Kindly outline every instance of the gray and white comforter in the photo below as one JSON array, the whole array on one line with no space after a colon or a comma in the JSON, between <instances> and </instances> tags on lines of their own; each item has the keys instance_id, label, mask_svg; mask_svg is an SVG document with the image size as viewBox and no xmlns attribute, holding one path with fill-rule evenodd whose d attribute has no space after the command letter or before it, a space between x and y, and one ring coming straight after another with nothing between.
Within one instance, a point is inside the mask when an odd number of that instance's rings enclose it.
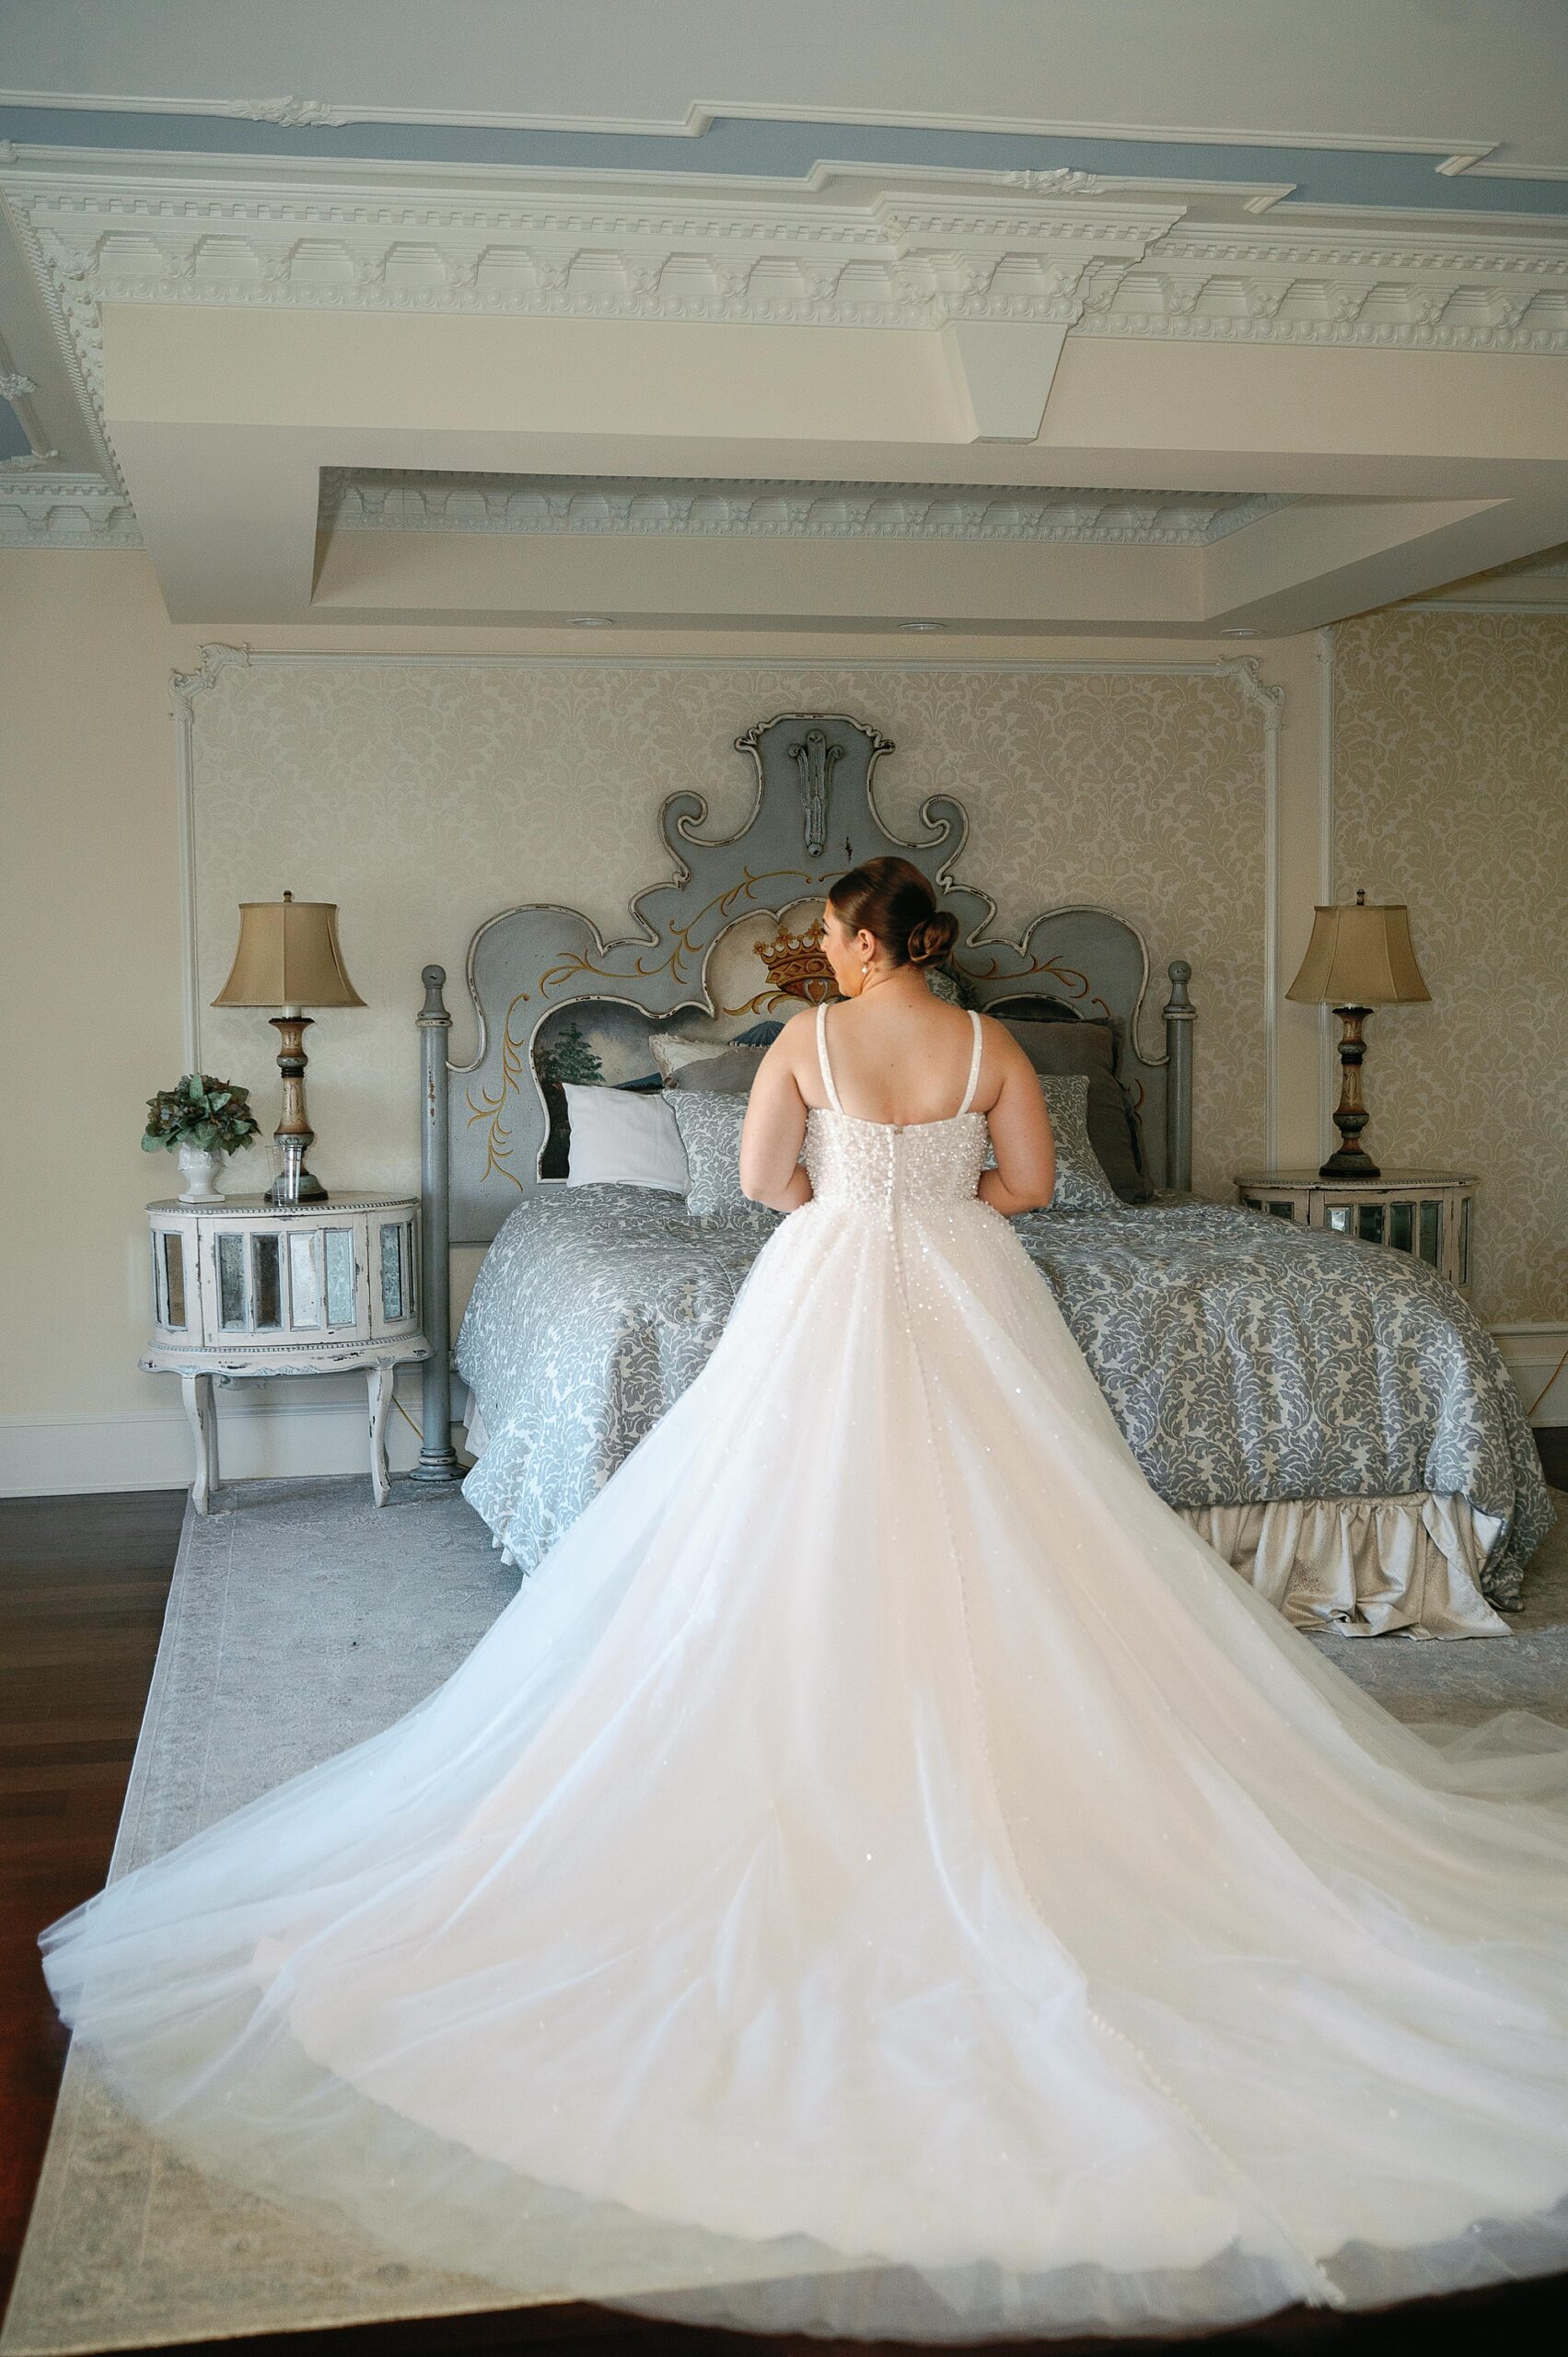
<instances>
[{"instance_id":1,"label":"gray and white comforter","mask_svg":"<svg viewBox=\"0 0 1568 2357\"><path fill-rule=\"evenodd\" d=\"M1096 1213L1033 1213L1014 1225L1045 1278L1154 1489L1176 1508L1278 1500L1386 1497L1421 1491L1457 1495L1504 1523L1481 1580L1493 1606L1518 1608L1525 1563L1554 1522L1537 1449L1498 1349L1460 1296L1428 1266L1408 1255L1239 1209L1173 1198ZM474 1393L488 1439L464 1492L521 1567L529 1568L700 1369L723 1328L738 1285L775 1220L761 1210L689 1219L679 1199L624 1186L540 1191L515 1209L484 1260L458 1339L457 1365Z\"/></svg>"}]
</instances>

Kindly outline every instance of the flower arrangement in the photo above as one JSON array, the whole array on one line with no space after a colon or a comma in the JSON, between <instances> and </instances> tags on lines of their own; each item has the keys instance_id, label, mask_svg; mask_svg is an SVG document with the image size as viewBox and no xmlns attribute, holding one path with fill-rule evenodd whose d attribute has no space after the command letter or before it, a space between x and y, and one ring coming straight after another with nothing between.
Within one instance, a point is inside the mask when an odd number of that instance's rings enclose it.
<instances>
[{"instance_id":1,"label":"flower arrangement","mask_svg":"<svg viewBox=\"0 0 1568 2357\"><path fill-rule=\"evenodd\" d=\"M214 1154L229 1154L251 1144L261 1126L249 1109L249 1088L226 1080L194 1073L184 1075L174 1089L160 1091L147 1101L149 1117L142 1140L143 1151L169 1150L191 1144Z\"/></svg>"}]
</instances>

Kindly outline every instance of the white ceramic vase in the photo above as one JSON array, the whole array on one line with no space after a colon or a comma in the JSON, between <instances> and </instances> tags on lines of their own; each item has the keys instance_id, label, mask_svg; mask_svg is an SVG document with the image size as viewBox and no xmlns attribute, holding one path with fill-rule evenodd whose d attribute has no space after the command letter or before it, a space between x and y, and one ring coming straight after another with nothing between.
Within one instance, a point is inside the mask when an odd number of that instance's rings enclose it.
<instances>
[{"instance_id":1,"label":"white ceramic vase","mask_svg":"<svg viewBox=\"0 0 1568 2357\"><path fill-rule=\"evenodd\" d=\"M192 1140L185 1140L178 1148L177 1158L181 1174L187 1182L179 1199L185 1203L204 1203L221 1200L215 1181L222 1167L224 1157L220 1149L204 1147Z\"/></svg>"}]
</instances>

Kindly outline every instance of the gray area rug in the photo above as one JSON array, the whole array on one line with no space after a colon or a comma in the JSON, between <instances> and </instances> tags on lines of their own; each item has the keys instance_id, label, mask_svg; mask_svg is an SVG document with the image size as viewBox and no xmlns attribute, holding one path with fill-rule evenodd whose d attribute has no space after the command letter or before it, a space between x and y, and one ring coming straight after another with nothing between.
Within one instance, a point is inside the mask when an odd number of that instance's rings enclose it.
<instances>
[{"instance_id":1,"label":"gray area rug","mask_svg":"<svg viewBox=\"0 0 1568 2357\"><path fill-rule=\"evenodd\" d=\"M227 1491L205 1523L189 1514L111 1871L121 1874L306 1767L392 1723L451 1672L517 1588L461 1495L396 1481L388 1509L371 1509L363 1480L249 1483ZM404 2265L365 2241L319 2232L300 2218L201 2176L176 2161L120 2110L83 2056L72 2049L0 2351L28 2357L483 2310L506 2305L492 2284ZM1559 1522L1528 1569L1527 1607L1504 1640L1315 1639L1365 1689L1400 1716L1477 1718L1515 1706L1568 1722L1568 1496L1555 1492Z\"/></svg>"}]
</instances>

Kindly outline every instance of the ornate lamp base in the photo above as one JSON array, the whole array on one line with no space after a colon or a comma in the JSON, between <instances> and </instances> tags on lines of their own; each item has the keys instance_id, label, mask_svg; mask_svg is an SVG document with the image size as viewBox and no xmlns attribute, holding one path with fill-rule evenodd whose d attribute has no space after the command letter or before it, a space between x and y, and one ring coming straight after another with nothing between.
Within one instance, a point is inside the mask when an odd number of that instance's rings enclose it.
<instances>
[{"instance_id":1,"label":"ornate lamp base","mask_svg":"<svg viewBox=\"0 0 1568 2357\"><path fill-rule=\"evenodd\" d=\"M313 1132L307 1132L302 1135L274 1132L274 1141L283 1157L284 1168L265 1191L263 1200L277 1205L292 1205L308 1202L323 1202L329 1200L328 1191L315 1175L305 1167L302 1155L313 1141Z\"/></svg>"},{"instance_id":2,"label":"ornate lamp base","mask_svg":"<svg viewBox=\"0 0 1568 2357\"><path fill-rule=\"evenodd\" d=\"M283 1169L265 1192L265 1200L280 1206L328 1201L324 1186L305 1166L304 1158L315 1137L306 1116L304 1079L308 1061L302 1037L313 1019L306 1015L286 1015L269 1018L280 1035L279 1069L283 1076L283 1114L273 1140L283 1159Z\"/></svg>"},{"instance_id":3,"label":"ornate lamp base","mask_svg":"<svg viewBox=\"0 0 1568 2357\"><path fill-rule=\"evenodd\" d=\"M1370 1118L1361 1095L1361 1069L1366 1050L1362 1028L1372 1008L1361 1005L1342 1005L1333 1009L1342 1023L1339 1051L1342 1067L1342 1092L1332 1118L1341 1134L1341 1144L1319 1168L1320 1178L1376 1180L1382 1173L1362 1146L1359 1139Z\"/></svg>"}]
</instances>

